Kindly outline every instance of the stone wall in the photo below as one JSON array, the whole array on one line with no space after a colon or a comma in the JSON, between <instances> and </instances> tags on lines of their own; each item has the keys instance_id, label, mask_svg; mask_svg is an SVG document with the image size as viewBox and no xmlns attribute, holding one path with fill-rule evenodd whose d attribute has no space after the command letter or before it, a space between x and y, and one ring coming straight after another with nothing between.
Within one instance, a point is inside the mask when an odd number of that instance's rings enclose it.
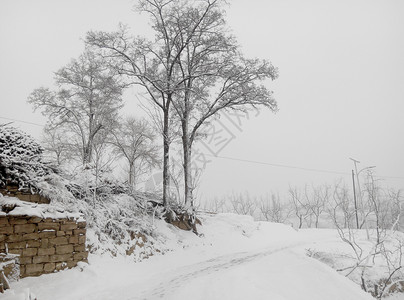
<instances>
[{"instance_id":1,"label":"stone wall","mask_svg":"<svg viewBox=\"0 0 404 300\"><path fill-rule=\"evenodd\" d=\"M33 194L28 190L22 190L18 188L20 187L13 185L8 185L0 189L0 193L5 196L14 197L15 197L23 201L31 202L36 203L40 203L49 204L50 200L38 194Z\"/></svg>"},{"instance_id":2,"label":"stone wall","mask_svg":"<svg viewBox=\"0 0 404 300\"><path fill-rule=\"evenodd\" d=\"M87 260L88 253L85 248L86 234L86 222L81 219L72 217L59 219L47 218L44 219L36 216L30 216L0 215L0 253L13 254L18 255L17 263L19 264L20 272L20 277L35 276L77 266L78 262Z\"/></svg>"}]
</instances>

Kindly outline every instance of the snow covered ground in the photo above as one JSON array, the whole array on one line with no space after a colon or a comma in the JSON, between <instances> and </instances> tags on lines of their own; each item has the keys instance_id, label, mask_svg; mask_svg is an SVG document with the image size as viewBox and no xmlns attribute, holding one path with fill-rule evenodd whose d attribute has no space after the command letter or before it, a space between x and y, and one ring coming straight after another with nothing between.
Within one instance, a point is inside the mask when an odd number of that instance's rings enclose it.
<instances>
[{"instance_id":1,"label":"snow covered ground","mask_svg":"<svg viewBox=\"0 0 404 300\"><path fill-rule=\"evenodd\" d=\"M12 290L6 291L0 298L6 300L26 299L29 292L39 300L56 299L191 299L264 299L287 300L349 300L374 299L357 285L328 266L306 255L308 249L338 245L338 236L335 230L303 230L299 232L285 225L263 222L255 222L249 217L230 214L202 215L203 226L198 228L204 237L198 237L192 233L179 230L161 221L156 223L157 228L172 251L152 257L139 263L135 263L128 257L89 256L89 264L82 264L76 268L58 273L23 279L12 284Z\"/></svg>"}]
</instances>

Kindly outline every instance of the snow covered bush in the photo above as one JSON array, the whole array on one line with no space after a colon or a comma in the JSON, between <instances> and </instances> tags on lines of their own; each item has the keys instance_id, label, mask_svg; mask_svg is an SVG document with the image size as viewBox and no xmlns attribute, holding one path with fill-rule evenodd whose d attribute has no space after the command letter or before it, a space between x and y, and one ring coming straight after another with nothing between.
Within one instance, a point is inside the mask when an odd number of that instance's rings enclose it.
<instances>
[{"instance_id":1,"label":"snow covered bush","mask_svg":"<svg viewBox=\"0 0 404 300\"><path fill-rule=\"evenodd\" d=\"M39 184L43 179L46 176L54 172L54 170L48 163L44 162L42 157L43 149L32 137L15 128L6 126L0 126L0 188L4 187L7 185L17 185L21 189L25 189L33 191L39 191Z\"/></svg>"}]
</instances>

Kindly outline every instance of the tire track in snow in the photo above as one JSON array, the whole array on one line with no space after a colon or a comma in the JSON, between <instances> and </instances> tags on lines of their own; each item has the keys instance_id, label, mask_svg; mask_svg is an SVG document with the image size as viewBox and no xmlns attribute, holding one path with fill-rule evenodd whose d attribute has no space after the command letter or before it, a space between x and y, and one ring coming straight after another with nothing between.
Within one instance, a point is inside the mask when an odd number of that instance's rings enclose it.
<instances>
[{"instance_id":1,"label":"tire track in snow","mask_svg":"<svg viewBox=\"0 0 404 300\"><path fill-rule=\"evenodd\" d=\"M181 267L165 273L161 275L162 281L158 284L144 292L140 296L127 298L127 300L152 299L162 299L167 293L171 293L175 290L181 288L181 286L186 284L190 280L234 267L248 263L255 260L260 259L273 254L305 244L307 244L303 242L289 244L281 247L271 248L254 253L250 252L240 252L228 254L209 259L205 261L190 265Z\"/></svg>"}]
</instances>

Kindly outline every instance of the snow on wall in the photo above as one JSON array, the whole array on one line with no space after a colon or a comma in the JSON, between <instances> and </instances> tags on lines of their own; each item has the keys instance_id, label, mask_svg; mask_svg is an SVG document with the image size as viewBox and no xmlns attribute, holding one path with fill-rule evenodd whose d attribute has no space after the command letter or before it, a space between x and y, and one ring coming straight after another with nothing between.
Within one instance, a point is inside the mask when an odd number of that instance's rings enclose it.
<instances>
[{"instance_id":1,"label":"snow on wall","mask_svg":"<svg viewBox=\"0 0 404 300\"><path fill-rule=\"evenodd\" d=\"M36 203L44 203L49 204L50 200L47 198L39 194L33 194L29 191L26 191L19 189L19 187L15 185L8 185L1 189L0 187L0 193L4 195L5 196L9 196L18 198L19 200Z\"/></svg>"},{"instance_id":2,"label":"snow on wall","mask_svg":"<svg viewBox=\"0 0 404 300\"><path fill-rule=\"evenodd\" d=\"M20 271L20 277L37 276L76 266L79 261L87 261L88 253L85 246L86 236L86 223L81 214L77 213L70 213L63 210L55 208L45 204L37 204L19 201L17 198L1 197L0 202L1 209L0 216L0 253L18 255L17 261Z\"/></svg>"}]
</instances>

